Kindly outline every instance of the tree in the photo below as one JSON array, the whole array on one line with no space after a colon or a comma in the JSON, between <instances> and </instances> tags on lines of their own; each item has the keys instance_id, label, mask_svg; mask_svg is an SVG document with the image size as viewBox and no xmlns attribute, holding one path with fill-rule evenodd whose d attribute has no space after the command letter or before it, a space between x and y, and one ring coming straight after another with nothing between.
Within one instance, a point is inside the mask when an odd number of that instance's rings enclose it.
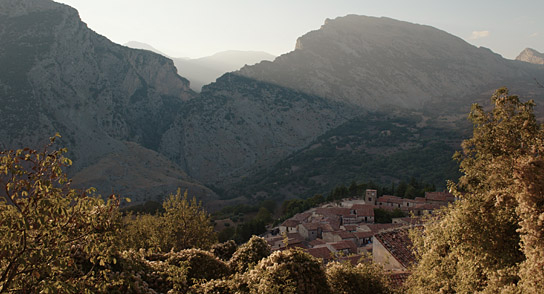
<instances>
[{"instance_id":1,"label":"tree","mask_svg":"<svg viewBox=\"0 0 544 294\"><path fill-rule=\"evenodd\" d=\"M281 251L276 251L266 258L261 260L254 269L246 273L245 275L250 293L297 293L306 294L321 293L325 294L330 293L325 273L321 261L298 248Z\"/></svg>"},{"instance_id":2,"label":"tree","mask_svg":"<svg viewBox=\"0 0 544 294\"><path fill-rule=\"evenodd\" d=\"M266 240L262 238L257 236L253 236L250 240L239 247L234 253L229 261L229 266L233 272L244 273L248 268L252 267L265 257L269 256L271 251L270 246Z\"/></svg>"},{"instance_id":3,"label":"tree","mask_svg":"<svg viewBox=\"0 0 544 294\"><path fill-rule=\"evenodd\" d=\"M63 156L65 149L49 151L56 139L51 137L51 143L41 152L27 148L0 152L0 293L7 292L81 292L86 289L101 289L105 282L105 264L116 262L115 255L117 251L114 240L119 224L118 199L113 196L106 202L93 194L93 190L81 191L70 188L70 182L63 169L71 164L70 160Z\"/></svg>"},{"instance_id":4,"label":"tree","mask_svg":"<svg viewBox=\"0 0 544 294\"><path fill-rule=\"evenodd\" d=\"M363 294L367 293L372 294L381 294L394 293L384 270L381 266L373 263L360 263L356 266L352 266L351 263L346 263L330 262L326 268L326 274L331 293L336 294Z\"/></svg>"},{"instance_id":5,"label":"tree","mask_svg":"<svg viewBox=\"0 0 544 294\"><path fill-rule=\"evenodd\" d=\"M163 203L164 212L156 216L145 214L134 217L130 216L125 219L125 229L121 237L122 241L126 249L137 249L141 248L148 249L153 249L165 252L172 250L177 251L192 248L197 248L208 249L216 242L217 238L216 233L214 232L210 217L195 198L188 200L187 191L182 196L179 188L176 194L171 194Z\"/></svg>"},{"instance_id":6,"label":"tree","mask_svg":"<svg viewBox=\"0 0 544 294\"><path fill-rule=\"evenodd\" d=\"M449 183L450 188L461 200L438 213L434 220L427 225L423 234L411 233L419 262L409 280L410 293L472 293L476 292L497 293L516 293L542 285L542 250L535 252L535 248L542 248L542 224L534 221L544 212L544 201L541 188L543 184L541 163L544 137L541 126L535 120L532 101L522 103L517 96L509 96L507 88L501 88L491 97L495 108L488 113L478 104L473 105L469 118L473 121L474 129L472 138L464 141L462 145L463 150L454 156L460 163L460 170L464 173L457 184ZM529 276L528 269L536 270L536 280Z\"/></svg>"}]
</instances>

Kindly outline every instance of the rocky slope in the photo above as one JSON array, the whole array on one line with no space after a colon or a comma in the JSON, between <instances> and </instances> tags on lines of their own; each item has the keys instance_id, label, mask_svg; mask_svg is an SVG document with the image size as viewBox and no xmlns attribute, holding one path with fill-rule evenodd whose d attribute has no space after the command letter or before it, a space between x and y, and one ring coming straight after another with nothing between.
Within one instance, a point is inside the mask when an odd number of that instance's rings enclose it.
<instances>
[{"instance_id":1,"label":"rocky slope","mask_svg":"<svg viewBox=\"0 0 544 294\"><path fill-rule=\"evenodd\" d=\"M244 193L270 193L259 189L260 184L273 189L279 184L292 190L285 194L312 191L306 184L328 177L327 186L349 182L362 166L384 166L380 153L386 151L403 160L422 154L432 158L439 151L441 157L453 147L437 144L438 134L447 136L448 123L455 126L460 113L465 117L471 102L483 96L487 101L494 88L507 84L515 92L543 102L544 92L533 80L544 80L543 66L517 61L508 61L486 49L473 47L458 38L436 29L383 18L349 16L329 21L318 31L311 32L299 39L296 50L269 62L262 62L222 76L197 94L190 89L188 81L178 75L172 60L149 51L130 49L113 43L87 28L73 8L47 0L0 0L0 148L39 146L57 131L63 136L60 144L67 147L76 165L71 171L79 186L96 185L103 194L115 192L140 200L157 199L179 186L187 188L212 204L217 195L203 185ZM447 122L439 131L404 124L398 129L398 117L389 113L417 113L412 121ZM400 176L375 168L371 171L376 179L393 179ZM251 183L251 191L239 189L239 183ZM430 161L423 173L441 164ZM328 173L327 169L344 170L348 173ZM368 113L381 108L383 116ZM316 152L326 160L310 158ZM308 168L322 174L309 175ZM393 134L399 130L399 137L388 137Z\"/></svg>"},{"instance_id":2,"label":"rocky slope","mask_svg":"<svg viewBox=\"0 0 544 294\"><path fill-rule=\"evenodd\" d=\"M516 57L516 61L517 60L534 64L544 65L544 54L530 48L526 48Z\"/></svg>"},{"instance_id":3,"label":"rocky slope","mask_svg":"<svg viewBox=\"0 0 544 294\"><path fill-rule=\"evenodd\" d=\"M451 105L458 101L462 103L473 100L474 95L502 85L507 81L511 85L533 80L533 75L543 73L518 62L507 60L485 48L477 48L454 36L432 27L385 18L350 15L326 21L319 30L310 32L298 39L294 51L276 58L274 62L262 62L253 66L246 66L238 73L247 77L280 85L315 95L364 107L368 109L378 109L391 106L398 106L415 109L433 105L443 109L445 104Z\"/></svg>"},{"instance_id":4,"label":"rocky slope","mask_svg":"<svg viewBox=\"0 0 544 294\"><path fill-rule=\"evenodd\" d=\"M160 152L177 162L186 170L188 174L202 182L223 187L235 182L261 168L269 167L288 155L309 143L320 134L344 122L357 113L356 109L318 97L302 93L274 85L253 80L232 74L225 74L217 82L203 88L200 98L189 102L172 127L164 135L161 144Z\"/></svg>"},{"instance_id":5,"label":"rocky slope","mask_svg":"<svg viewBox=\"0 0 544 294\"><path fill-rule=\"evenodd\" d=\"M23 146L39 147L58 131L62 136L61 145L68 148L75 165L69 170L73 174L102 160L112 154L127 154L133 151L123 142L131 141L141 145L140 153L157 149L162 135L169 127L185 101L192 99L196 94L189 89L188 81L178 76L172 61L152 52L130 49L113 43L89 29L80 19L76 9L47 0L0 0L0 109L0 141L3 148L19 148ZM95 170L95 174L107 172Z\"/></svg>"}]
</instances>

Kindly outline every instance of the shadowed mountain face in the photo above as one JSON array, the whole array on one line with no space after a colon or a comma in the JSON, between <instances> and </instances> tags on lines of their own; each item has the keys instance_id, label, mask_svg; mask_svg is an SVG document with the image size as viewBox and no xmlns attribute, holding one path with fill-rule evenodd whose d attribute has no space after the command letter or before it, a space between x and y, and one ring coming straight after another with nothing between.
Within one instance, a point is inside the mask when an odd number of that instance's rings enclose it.
<instances>
[{"instance_id":1,"label":"shadowed mountain face","mask_svg":"<svg viewBox=\"0 0 544 294\"><path fill-rule=\"evenodd\" d=\"M87 28L73 8L46 0L1 0L0 5L0 132L1 148L20 148L24 146L40 147L57 131L63 136L59 143L70 150L69 156L75 163L69 171L73 174L114 153L133 153L123 141L132 141L143 147L141 153L145 153L146 148L157 149L163 133L167 130L185 101L192 99L196 95L189 87L187 80L178 76L172 61L152 52L131 49L115 44ZM111 193L112 189L105 188L102 193ZM112 192L126 192L122 188ZM95 173L106 172L95 169ZM188 176L185 181L192 181Z\"/></svg>"},{"instance_id":2,"label":"shadowed mountain face","mask_svg":"<svg viewBox=\"0 0 544 294\"><path fill-rule=\"evenodd\" d=\"M200 97L189 102L176 121L163 137L160 151L185 168L188 174L205 183L223 186L233 183L261 168L269 167L288 155L309 143L317 136L354 116L358 111L352 107L316 96L306 94L232 74L225 74L215 83L204 87Z\"/></svg>"},{"instance_id":3,"label":"shadowed mountain face","mask_svg":"<svg viewBox=\"0 0 544 294\"><path fill-rule=\"evenodd\" d=\"M310 32L298 39L295 50L279 57L273 62L262 62L254 66L247 66L239 71L241 75L339 101L348 103L371 109L381 109L392 106L420 109L427 105L443 108L445 103L449 106L463 104L473 101L475 95L502 85L507 81L509 85L526 80L533 80L535 69L516 62L507 60L485 48L477 48L454 36L429 26L419 25L391 19L350 15L327 21L319 30ZM542 76L542 70L537 73Z\"/></svg>"}]
</instances>

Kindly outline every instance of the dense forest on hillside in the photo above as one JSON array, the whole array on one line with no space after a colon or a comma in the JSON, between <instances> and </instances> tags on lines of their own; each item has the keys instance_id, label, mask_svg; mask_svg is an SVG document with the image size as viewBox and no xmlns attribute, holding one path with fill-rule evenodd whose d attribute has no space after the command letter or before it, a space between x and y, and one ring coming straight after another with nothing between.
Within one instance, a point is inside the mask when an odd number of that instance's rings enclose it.
<instances>
[{"instance_id":1,"label":"dense forest on hillside","mask_svg":"<svg viewBox=\"0 0 544 294\"><path fill-rule=\"evenodd\" d=\"M273 199L279 200L286 195L294 196L324 194L338 185L355 182L371 181L384 186L409 181L413 178L435 185L439 189L445 189L447 180L459 178L458 166L451 158L463 139L469 136L466 132L468 125L449 126L445 122L425 121L421 114L383 113L370 113L349 121L319 137L305 148L296 152L273 167L261 171L254 176L248 177L236 187L223 193L223 199L243 195L267 195Z\"/></svg>"}]
</instances>

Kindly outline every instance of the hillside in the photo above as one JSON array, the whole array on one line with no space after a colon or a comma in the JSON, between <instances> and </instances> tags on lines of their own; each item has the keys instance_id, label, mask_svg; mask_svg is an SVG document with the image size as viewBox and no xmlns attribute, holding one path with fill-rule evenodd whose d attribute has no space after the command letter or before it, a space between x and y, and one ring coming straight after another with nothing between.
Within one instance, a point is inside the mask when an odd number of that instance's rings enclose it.
<instances>
[{"instance_id":1,"label":"hillside","mask_svg":"<svg viewBox=\"0 0 544 294\"><path fill-rule=\"evenodd\" d=\"M469 135L466 131L469 127L468 122L458 121L451 121L451 117L442 117L435 119L427 118L420 113L384 113L372 112L367 114L358 116L327 132L317 138L305 147L292 154L272 167L261 171L254 176L249 177L228 191L223 197L233 197L239 195L257 195L280 200L293 197L308 197L330 191L339 184L348 184L352 181L382 183L386 185L393 185L401 181L408 181L413 177L436 186L439 190L446 188L446 180L456 180L459 176L457 163L452 159L453 153L460 148L461 141Z\"/></svg>"},{"instance_id":2,"label":"hillside","mask_svg":"<svg viewBox=\"0 0 544 294\"><path fill-rule=\"evenodd\" d=\"M223 187L227 186L251 174L256 170L270 166L309 143L315 138L330 129L346 121L357 113L356 109L329 100L231 74L225 74L217 82L205 87L199 97L189 102L184 110L162 138L160 152L172 159L185 169L190 176L206 184Z\"/></svg>"},{"instance_id":3,"label":"hillside","mask_svg":"<svg viewBox=\"0 0 544 294\"><path fill-rule=\"evenodd\" d=\"M507 60L485 48L477 48L452 35L434 28L390 19L350 15L327 21L320 29L300 37L293 52L223 75L197 93L190 89L188 80L180 76L172 60L148 50L138 50L115 44L89 29L73 8L47 0L0 0L0 112L0 148L40 147L57 131L63 136L59 144L68 148L75 165L70 171L77 186L96 185L103 194L117 192L141 201L156 198L177 186L188 188L203 199L213 202L217 195L208 188L223 192L225 197L232 197L232 193L249 196L260 194L285 196L326 191L335 185L361 179L387 182L417 176L438 186L451 176L450 155L463 137L466 116L471 102L486 100L496 87L507 85L516 93L544 105L544 90L534 81L544 81L544 69L539 65ZM244 52L226 52L208 59L233 67Z\"/></svg>"},{"instance_id":4,"label":"hillside","mask_svg":"<svg viewBox=\"0 0 544 294\"><path fill-rule=\"evenodd\" d=\"M392 19L352 15L327 20L321 28L306 34L297 40L295 50L277 58L272 62L262 62L253 66L247 66L240 70L238 74L251 78L279 85L315 95L360 106L369 109L384 109L391 106L417 109L433 107L439 110L457 111L459 106L470 104L476 97L486 91L485 97L489 97L492 90L507 84L514 92L527 92L537 87L532 78L544 76L543 70L519 62L507 60L485 48L476 48L457 37L430 26L420 25Z\"/></svg>"},{"instance_id":5,"label":"hillside","mask_svg":"<svg viewBox=\"0 0 544 294\"><path fill-rule=\"evenodd\" d=\"M152 152L147 149L157 149L162 136L186 101L194 98L195 94L189 87L187 80L177 75L172 60L148 51L130 49L116 44L90 30L80 19L76 10L68 6L45 0L1 0L0 5L0 83L1 94L0 99L0 141L3 148L40 147L58 131L62 136L61 145L68 148L70 158L75 162L69 173L74 174L98 162L113 153L130 155L131 151L124 142L131 141L142 146L140 153ZM144 197L129 187L114 191ZM107 174L106 170L95 170L95 174ZM99 191L105 194L111 193L110 189ZM82 182L75 181L76 186Z\"/></svg>"}]
</instances>

